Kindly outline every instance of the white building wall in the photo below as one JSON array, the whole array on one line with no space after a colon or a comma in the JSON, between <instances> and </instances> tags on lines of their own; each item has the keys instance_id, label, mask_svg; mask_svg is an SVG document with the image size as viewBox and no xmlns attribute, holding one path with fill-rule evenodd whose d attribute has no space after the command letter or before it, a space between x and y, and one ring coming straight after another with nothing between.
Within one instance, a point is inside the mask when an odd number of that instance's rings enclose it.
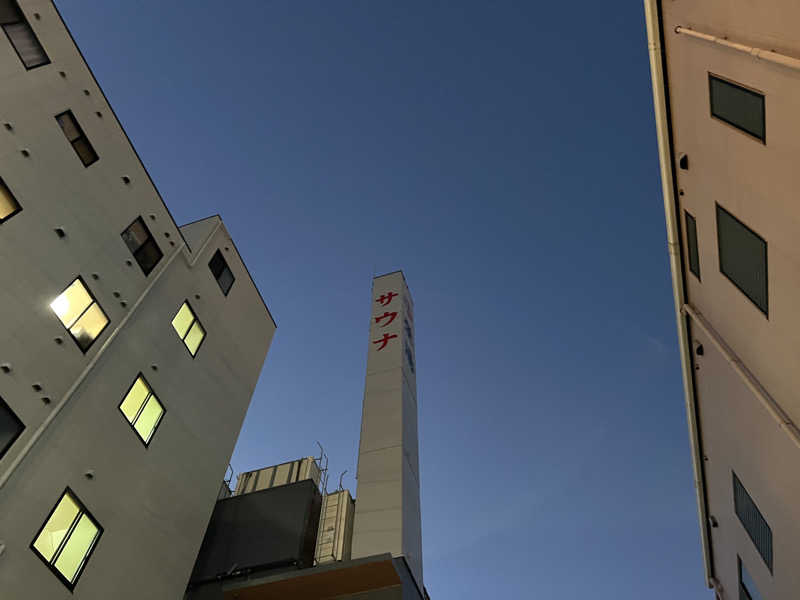
<instances>
[{"instance_id":1,"label":"white building wall","mask_svg":"<svg viewBox=\"0 0 800 600\"><path fill-rule=\"evenodd\" d=\"M27 71L3 34L0 42L0 174L24 210L0 225L0 308L0 362L12 365L10 374L0 373L0 395L25 424L25 431L0 461L0 542L6 546L0 557L0 598L179 598L184 590L275 327L224 226L217 216L186 227L188 248L50 1L22 1L21 5L52 63ZM67 485L105 530L72 594L28 546ZM85 355L81 352L48 305L78 275L82 276L111 322ZM139 371L143 374L167 411L148 448L144 446L117 407ZM137 216L142 216L165 256L146 278L119 235ZM99 156L98 162L84 168L53 117L70 108ZM187 298L207 333L194 359L171 327L172 317ZM218 248L237 279L226 298L207 265ZM23 451L90 364L90 370L32 448L23 457ZM61 240L52 230L62 227L67 235ZM95 472L92 480L83 476L87 470Z\"/></svg>"}]
</instances>

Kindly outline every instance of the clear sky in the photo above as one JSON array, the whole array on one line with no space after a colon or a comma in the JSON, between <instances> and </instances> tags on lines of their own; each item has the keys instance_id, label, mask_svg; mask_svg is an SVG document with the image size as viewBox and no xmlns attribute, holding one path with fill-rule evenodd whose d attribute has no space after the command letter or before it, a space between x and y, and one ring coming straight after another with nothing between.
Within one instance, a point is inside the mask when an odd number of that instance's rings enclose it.
<instances>
[{"instance_id":1,"label":"clear sky","mask_svg":"<svg viewBox=\"0 0 800 600\"><path fill-rule=\"evenodd\" d=\"M317 439L329 453L332 482L345 470L344 484L354 491L372 275L403 268L415 301L425 581L433 600L485 598L709 600L704 583L670 287L642 2L429 2L347 1L57 0L58 6L178 223L220 213L279 325L232 461L237 472L317 453Z\"/></svg>"}]
</instances>

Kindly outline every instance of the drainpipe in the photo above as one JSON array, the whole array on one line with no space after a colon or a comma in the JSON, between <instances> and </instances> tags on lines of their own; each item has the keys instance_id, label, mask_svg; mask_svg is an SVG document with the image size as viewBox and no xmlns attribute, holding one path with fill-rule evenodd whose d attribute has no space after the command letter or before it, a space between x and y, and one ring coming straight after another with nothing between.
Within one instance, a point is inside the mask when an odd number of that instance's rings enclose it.
<instances>
[{"instance_id":1,"label":"drainpipe","mask_svg":"<svg viewBox=\"0 0 800 600\"><path fill-rule=\"evenodd\" d=\"M741 52L751 55L755 58L778 64L796 70L800 70L800 59L791 57L769 50L762 49L730 41L725 37L719 37L704 33L680 25L675 28L675 33L685 35L713 43Z\"/></svg>"},{"instance_id":2,"label":"drainpipe","mask_svg":"<svg viewBox=\"0 0 800 600\"><path fill-rule=\"evenodd\" d=\"M680 238L678 229L672 156L667 105L667 98L662 59L660 15L657 0L644 0L653 96L658 145L660 167L673 295L683 379L683 386L692 456L694 481L701 532L701 537L706 583L709 588L713 588L712 569L710 558L710 541L698 430L696 404L693 382L693 362L686 318L681 310L685 301L683 281L683 268L680 253Z\"/></svg>"}]
</instances>

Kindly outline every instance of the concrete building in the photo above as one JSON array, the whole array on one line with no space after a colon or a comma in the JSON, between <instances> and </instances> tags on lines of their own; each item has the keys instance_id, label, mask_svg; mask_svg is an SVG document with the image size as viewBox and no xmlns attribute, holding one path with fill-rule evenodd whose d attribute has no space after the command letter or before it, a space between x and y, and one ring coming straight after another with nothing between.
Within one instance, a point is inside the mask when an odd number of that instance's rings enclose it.
<instances>
[{"instance_id":1,"label":"concrete building","mask_svg":"<svg viewBox=\"0 0 800 600\"><path fill-rule=\"evenodd\" d=\"M0 249L1 263L0 434L0 595L3 599L114 598L119 600L180 598L185 590L274 330L274 323L219 216L177 227L52 3L46 0L0 1L0 156Z\"/></svg>"},{"instance_id":2,"label":"concrete building","mask_svg":"<svg viewBox=\"0 0 800 600\"><path fill-rule=\"evenodd\" d=\"M800 122L796 106L800 91L800 38L797 33L800 4L787 0L760 3L741 0L645 0L645 4L665 213L706 579L719 599L786 600L797 598L800 585L800 408L798 365L800 361L800 322L794 312L800 298L800 207L796 198L800 183Z\"/></svg>"}]
</instances>

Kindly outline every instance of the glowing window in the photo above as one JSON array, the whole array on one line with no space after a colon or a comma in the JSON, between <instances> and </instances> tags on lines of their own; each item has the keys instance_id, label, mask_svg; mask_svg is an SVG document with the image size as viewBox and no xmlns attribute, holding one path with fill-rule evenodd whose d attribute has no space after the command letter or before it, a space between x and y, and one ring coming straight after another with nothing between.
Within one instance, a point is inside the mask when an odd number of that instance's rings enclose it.
<instances>
[{"instance_id":1,"label":"glowing window","mask_svg":"<svg viewBox=\"0 0 800 600\"><path fill-rule=\"evenodd\" d=\"M108 318L87 288L79 276L74 282L49 305L81 349L85 353L109 323Z\"/></svg>"},{"instance_id":2,"label":"glowing window","mask_svg":"<svg viewBox=\"0 0 800 600\"><path fill-rule=\"evenodd\" d=\"M173 327L178 335L183 341L192 356L195 356L206 334L204 329L198 320L187 301L185 301L172 321Z\"/></svg>"},{"instance_id":3,"label":"glowing window","mask_svg":"<svg viewBox=\"0 0 800 600\"><path fill-rule=\"evenodd\" d=\"M0 179L0 224L22 210L19 204L11 191L2 179Z\"/></svg>"},{"instance_id":4,"label":"glowing window","mask_svg":"<svg viewBox=\"0 0 800 600\"><path fill-rule=\"evenodd\" d=\"M147 447L161 421L165 411L162 405L141 373L136 379L119 406L120 410Z\"/></svg>"},{"instance_id":5,"label":"glowing window","mask_svg":"<svg viewBox=\"0 0 800 600\"><path fill-rule=\"evenodd\" d=\"M75 585L83 570L102 533L102 529L68 487L31 544L31 548L48 566L71 591Z\"/></svg>"}]
</instances>

